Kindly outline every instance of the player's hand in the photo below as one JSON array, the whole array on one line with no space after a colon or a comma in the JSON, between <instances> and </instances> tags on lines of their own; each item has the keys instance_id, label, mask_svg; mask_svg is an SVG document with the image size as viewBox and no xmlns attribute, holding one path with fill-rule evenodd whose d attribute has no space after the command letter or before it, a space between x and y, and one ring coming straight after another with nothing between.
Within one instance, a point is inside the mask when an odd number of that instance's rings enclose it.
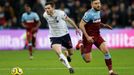
<instances>
[{"instance_id":1,"label":"player's hand","mask_svg":"<svg viewBox=\"0 0 134 75\"><path fill-rule=\"evenodd\" d=\"M108 25L109 24L100 23L101 27L111 29L112 31L112 26Z\"/></svg>"},{"instance_id":2,"label":"player's hand","mask_svg":"<svg viewBox=\"0 0 134 75\"><path fill-rule=\"evenodd\" d=\"M80 29L76 29L76 35L80 35L81 37L81 34Z\"/></svg>"},{"instance_id":3,"label":"player's hand","mask_svg":"<svg viewBox=\"0 0 134 75\"><path fill-rule=\"evenodd\" d=\"M36 27L31 30L34 31L38 29L37 27Z\"/></svg>"},{"instance_id":4,"label":"player's hand","mask_svg":"<svg viewBox=\"0 0 134 75\"><path fill-rule=\"evenodd\" d=\"M86 37L89 42L93 43L94 42L93 38L95 38L93 36L90 36Z\"/></svg>"}]
</instances>

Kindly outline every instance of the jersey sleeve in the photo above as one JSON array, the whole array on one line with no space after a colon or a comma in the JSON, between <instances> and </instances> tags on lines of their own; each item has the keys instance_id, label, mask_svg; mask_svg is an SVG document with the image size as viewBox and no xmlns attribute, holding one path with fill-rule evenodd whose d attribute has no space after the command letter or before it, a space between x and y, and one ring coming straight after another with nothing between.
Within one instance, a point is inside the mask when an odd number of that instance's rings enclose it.
<instances>
[{"instance_id":1,"label":"jersey sleeve","mask_svg":"<svg viewBox=\"0 0 134 75\"><path fill-rule=\"evenodd\" d=\"M65 20L67 18L67 14L63 11L61 11L60 14L61 14L61 18Z\"/></svg>"},{"instance_id":2,"label":"jersey sleeve","mask_svg":"<svg viewBox=\"0 0 134 75\"><path fill-rule=\"evenodd\" d=\"M37 13L35 13L34 16L35 16L35 20L37 21L41 20L40 19Z\"/></svg>"},{"instance_id":3,"label":"jersey sleeve","mask_svg":"<svg viewBox=\"0 0 134 75\"><path fill-rule=\"evenodd\" d=\"M88 22L93 19L92 18L92 17L90 13L85 13L82 19L87 23Z\"/></svg>"},{"instance_id":4,"label":"jersey sleeve","mask_svg":"<svg viewBox=\"0 0 134 75\"><path fill-rule=\"evenodd\" d=\"M24 16L26 15L23 14L21 18L21 22L24 22L25 21Z\"/></svg>"}]
</instances>

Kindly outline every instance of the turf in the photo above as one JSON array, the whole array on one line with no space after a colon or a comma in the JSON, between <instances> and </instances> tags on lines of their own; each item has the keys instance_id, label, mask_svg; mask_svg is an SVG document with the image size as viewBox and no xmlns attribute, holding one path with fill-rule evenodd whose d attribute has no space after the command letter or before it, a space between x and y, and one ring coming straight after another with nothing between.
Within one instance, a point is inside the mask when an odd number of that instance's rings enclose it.
<instances>
[{"instance_id":1,"label":"turf","mask_svg":"<svg viewBox=\"0 0 134 75\"><path fill-rule=\"evenodd\" d=\"M62 65L58 59L57 55L53 52L55 51L41 51L35 50L34 53L34 59L29 61L28 52L27 50L23 50L21 51L0 51L0 75L11 75L11 69L14 67L18 66L22 68L24 72L24 74L22 75L70 75L67 69ZM108 75L108 72L104 62L103 55L100 51L96 50L95 50L93 51L92 52L93 58L91 63L85 63L82 59L79 51L75 51L73 56L72 57L73 60L72 60L71 64L74 68L75 69L75 73L71 75ZM132 49L113 49L111 50L110 50L113 60L113 67L116 72L120 75L134 75L134 50Z\"/></svg>"}]
</instances>

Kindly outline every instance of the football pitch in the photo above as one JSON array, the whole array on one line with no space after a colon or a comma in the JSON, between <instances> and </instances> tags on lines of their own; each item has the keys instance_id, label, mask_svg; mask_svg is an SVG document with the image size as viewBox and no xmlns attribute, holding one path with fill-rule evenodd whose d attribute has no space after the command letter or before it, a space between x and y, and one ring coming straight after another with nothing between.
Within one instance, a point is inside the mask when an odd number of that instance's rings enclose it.
<instances>
[{"instance_id":1,"label":"football pitch","mask_svg":"<svg viewBox=\"0 0 134 75\"><path fill-rule=\"evenodd\" d=\"M28 52L27 50L23 50L21 51L0 51L0 75L11 75L11 70L12 68L17 66L23 69L24 73L23 75L70 75L69 71L65 68L63 64L59 61L57 56L54 51L43 51L35 50L34 53L34 59L29 61ZM104 58L103 54L99 51L97 50L93 50L95 51L92 51L93 58L91 63L86 63L83 61L79 51L75 51L73 56L72 57L72 62L70 63L73 67L75 69L75 73L71 75L108 75L108 73L107 69L105 65ZM134 75L134 49L114 49L110 50L113 60L113 67L116 72L120 75Z\"/></svg>"}]
</instances>

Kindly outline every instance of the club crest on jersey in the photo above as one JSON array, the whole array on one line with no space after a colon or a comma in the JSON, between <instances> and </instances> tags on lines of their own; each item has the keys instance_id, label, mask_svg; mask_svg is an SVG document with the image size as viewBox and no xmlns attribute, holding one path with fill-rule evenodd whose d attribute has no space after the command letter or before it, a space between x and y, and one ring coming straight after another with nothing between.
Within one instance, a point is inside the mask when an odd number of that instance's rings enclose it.
<instances>
[{"instance_id":1,"label":"club crest on jersey","mask_svg":"<svg viewBox=\"0 0 134 75\"><path fill-rule=\"evenodd\" d=\"M50 23L59 23L59 17L57 16L53 17L52 17L48 19L47 17L46 20Z\"/></svg>"}]
</instances>

